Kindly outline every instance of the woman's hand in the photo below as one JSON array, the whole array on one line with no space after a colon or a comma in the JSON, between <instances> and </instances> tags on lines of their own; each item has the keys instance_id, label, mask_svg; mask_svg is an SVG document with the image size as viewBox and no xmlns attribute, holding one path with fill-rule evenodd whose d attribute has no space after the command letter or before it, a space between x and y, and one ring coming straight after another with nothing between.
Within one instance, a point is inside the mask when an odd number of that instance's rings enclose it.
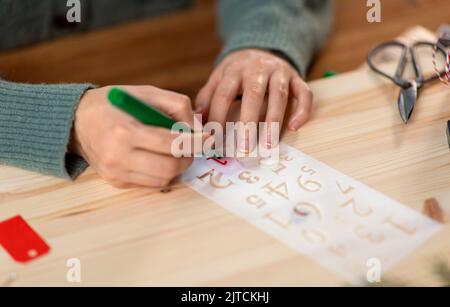
<instances>
[{"instance_id":1,"label":"woman's hand","mask_svg":"<svg viewBox=\"0 0 450 307\"><path fill-rule=\"evenodd\" d=\"M167 186L171 180L184 171L192 162L192 158L175 158L172 154L171 149L172 141L179 136L167 129L143 125L132 117L116 108L108 102L107 97L110 87L88 90L81 100L75 115L75 119L70 147L70 151L84 157L97 172L113 186L121 188L128 188L136 186L157 187ZM184 122L193 127L193 114L190 99L186 96L149 86L122 86L121 88L140 99L147 102L180 122ZM185 134L189 139L191 134Z\"/></svg>"},{"instance_id":2,"label":"woman's hand","mask_svg":"<svg viewBox=\"0 0 450 307\"><path fill-rule=\"evenodd\" d=\"M201 113L211 121L219 122L224 125L231 105L238 95L242 95L242 107L239 121L246 123L253 122L258 123L261 109L266 95L268 95L268 106L265 118L266 123L278 122L281 128L288 103L291 99L295 104L293 114L289 117L288 127L292 130L298 130L307 120L311 111L313 102L313 96L308 86L302 79L292 65L282 58L268 51L252 49L246 49L229 54L214 71L206 84L199 93L196 100L196 113Z\"/></svg>"}]
</instances>

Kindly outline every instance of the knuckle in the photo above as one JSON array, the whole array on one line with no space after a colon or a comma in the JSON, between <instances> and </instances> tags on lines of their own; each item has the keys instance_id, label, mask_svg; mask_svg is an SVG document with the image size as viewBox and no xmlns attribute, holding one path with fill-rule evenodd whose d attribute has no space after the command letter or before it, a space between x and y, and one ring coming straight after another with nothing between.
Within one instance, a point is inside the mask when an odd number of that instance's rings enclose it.
<instances>
[{"instance_id":1,"label":"knuckle","mask_svg":"<svg viewBox=\"0 0 450 307\"><path fill-rule=\"evenodd\" d=\"M257 81L252 81L249 86L248 90L250 95L259 97L263 95L264 93L264 89L261 83Z\"/></svg>"},{"instance_id":2,"label":"knuckle","mask_svg":"<svg viewBox=\"0 0 450 307\"><path fill-rule=\"evenodd\" d=\"M279 82L279 86L278 90L280 94L281 98L283 98L283 99L287 97L289 93L289 87L288 83L289 83L287 79L285 78L280 78Z\"/></svg>"},{"instance_id":3,"label":"knuckle","mask_svg":"<svg viewBox=\"0 0 450 307\"><path fill-rule=\"evenodd\" d=\"M129 135L129 129L123 125L118 125L113 128L112 135L118 140L123 140L128 139Z\"/></svg>"},{"instance_id":4,"label":"knuckle","mask_svg":"<svg viewBox=\"0 0 450 307\"><path fill-rule=\"evenodd\" d=\"M180 95L179 102L180 100L180 105L184 108L190 108L191 104L191 100L189 96L185 95Z\"/></svg>"},{"instance_id":5,"label":"knuckle","mask_svg":"<svg viewBox=\"0 0 450 307\"><path fill-rule=\"evenodd\" d=\"M280 87L279 91L280 99L284 100L287 99L288 95L289 94L287 89L282 87Z\"/></svg>"},{"instance_id":6,"label":"knuckle","mask_svg":"<svg viewBox=\"0 0 450 307\"><path fill-rule=\"evenodd\" d=\"M191 110L191 101L189 97L185 95L180 95L177 100L177 102L178 103L174 104L174 111L178 113L182 113L187 112Z\"/></svg>"},{"instance_id":7,"label":"knuckle","mask_svg":"<svg viewBox=\"0 0 450 307\"><path fill-rule=\"evenodd\" d=\"M163 135L159 133L155 133L153 136L154 148L158 148L161 149L166 147L168 141L169 142L171 141L168 139Z\"/></svg>"},{"instance_id":8,"label":"knuckle","mask_svg":"<svg viewBox=\"0 0 450 307\"><path fill-rule=\"evenodd\" d=\"M106 168L116 168L119 162L120 161L116 152L112 151L107 151L101 156L100 161L100 163Z\"/></svg>"},{"instance_id":9,"label":"knuckle","mask_svg":"<svg viewBox=\"0 0 450 307\"><path fill-rule=\"evenodd\" d=\"M240 81L239 80L239 76L234 74L229 74L231 75L227 75L223 80L223 84L225 84L228 91L238 86Z\"/></svg>"},{"instance_id":10,"label":"knuckle","mask_svg":"<svg viewBox=\"0 0 450 307\"><path fill-rule=\"evenodd\" d=\"M280 77L279 75L278 81L279 80L280 87L287 88L289 85L290 79L288 74L286 73L282 73Z\"/></svg>"}]
</instances>

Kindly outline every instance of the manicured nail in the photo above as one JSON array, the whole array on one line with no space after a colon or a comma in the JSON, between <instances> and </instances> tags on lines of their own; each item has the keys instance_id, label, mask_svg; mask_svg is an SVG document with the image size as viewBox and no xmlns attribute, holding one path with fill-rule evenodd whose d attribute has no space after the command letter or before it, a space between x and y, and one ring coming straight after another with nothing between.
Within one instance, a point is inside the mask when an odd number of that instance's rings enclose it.
<instances>
[{"instance_id":1,"label":"manicured nail","mask_svg":"<svg viewBox=\"0 0 450 307\"><path fill-rule=\"evenodd\" d=\"M295 131L297 131L300 127L300 122L297 120L295 119L291 121L289 125L289 129Z\"/></svg>"},{"instance_id":2,"label":"manicured nail","mask_svg":"<svg viewBox=\"0 0 450 307\"><path fill-rule=\"evenodd\" d=\"M249 140L249 132L245 127L241 134L239 140L239 151L246 154L249 153L250 149Z\"/></svg>"},{"instance_id":3,"label":"manicured nail","mask_svg":"<svg viewBox=\"0 0 450 307\"><path fill-rule=\"evenodd\" d=\"M266 132L266 140L265 144L267 149L271 149L273 144L272 139L271 126L269 125L267 125Z\"/></svg>"},{"instance_id":4,"label":"manicured nail","mask_svg":"<svg viewBox=\"0 0 450 307\"><path fill-rule=\"evenodd\" d=\"M248 154L250 151L249 146L250 148L249 143L249 139L244 137L240 142L240 144L239 149L241 153Z\"/></svg>"}]
</instances>

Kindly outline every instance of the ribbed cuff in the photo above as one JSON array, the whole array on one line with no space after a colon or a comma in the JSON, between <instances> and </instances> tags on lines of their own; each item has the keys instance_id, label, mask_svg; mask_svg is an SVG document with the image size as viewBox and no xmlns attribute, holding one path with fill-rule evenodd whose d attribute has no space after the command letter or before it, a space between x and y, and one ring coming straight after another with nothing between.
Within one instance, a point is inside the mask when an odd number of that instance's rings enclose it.
<instances>
[{"instance_id":1,"label":"ribbed cuff","mask_svg":"<svg viewBox=\"0 0 450 307\"><path fill-rule=\"evenodd\" d=\"M86 90L95 87L90 84L33 85L0 81L0 163L18 167L54 176L73 179L81 173L88 165L86 161L78 156L68 153L67 149L71 134L75 110L81 97Z\"/></svg>"},{"instance_id":2,"label":"ribbed cuff","mask_svg":"<svg viewBox=\"0 0 450 307\"><path fill-rule=\"evenodd\" d=\"M254 48L272 51L288 60L304 78L309 65L316 52L323 46L329 32L333 13L333 1L323 0L285 0L281 1L261 0L229 0L219 2L220 29L225 45L217 60L217 64L230 53L241 49Z\"/></svg>"}]
</instances>

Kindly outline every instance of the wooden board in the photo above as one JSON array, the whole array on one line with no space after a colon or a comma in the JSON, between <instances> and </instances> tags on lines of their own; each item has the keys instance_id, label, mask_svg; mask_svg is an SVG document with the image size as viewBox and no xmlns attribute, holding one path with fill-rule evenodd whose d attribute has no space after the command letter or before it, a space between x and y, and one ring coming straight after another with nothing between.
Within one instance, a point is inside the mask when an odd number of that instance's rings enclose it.
<instances>
[{"instance_id":1,"label":"wooden board","mask_svg":"<svg viewBox=\"0 0 450 307\"><path fill-rule=\"evenodd\" d=\"M53 247L50 254L26 266L17 265L4 252L0 250L0 282L11 273L18 274L14 285L73 285L66 282L66 261L70 258L80 258L82 267L82 285L341 285L345 283L340 277L311 260L289 248L181 184L176 184L170 193L165 194L149 189L118 190L109 186L90 169L74 183L48 177L9 167L0 167L0 221L20 213ZM410 123L406 127L402 124L396 105L398 88L370 72L364 64L361 69L331 78L310 83L316 98L315 110L311 121L300 132L286 134L283 141L416 210L421 211L425 199L450 192L450 155L445 132L445 123L450 117L450 90L438 82L423 90ZM388 273L386 278L416 285L440 284L433 272L433 265L440 260L450 261L450 226L446 223L444 230L408 257ZM430 37L430 33L418 27L406 35L406 39Z\"/></svg>"}]
</instances>

